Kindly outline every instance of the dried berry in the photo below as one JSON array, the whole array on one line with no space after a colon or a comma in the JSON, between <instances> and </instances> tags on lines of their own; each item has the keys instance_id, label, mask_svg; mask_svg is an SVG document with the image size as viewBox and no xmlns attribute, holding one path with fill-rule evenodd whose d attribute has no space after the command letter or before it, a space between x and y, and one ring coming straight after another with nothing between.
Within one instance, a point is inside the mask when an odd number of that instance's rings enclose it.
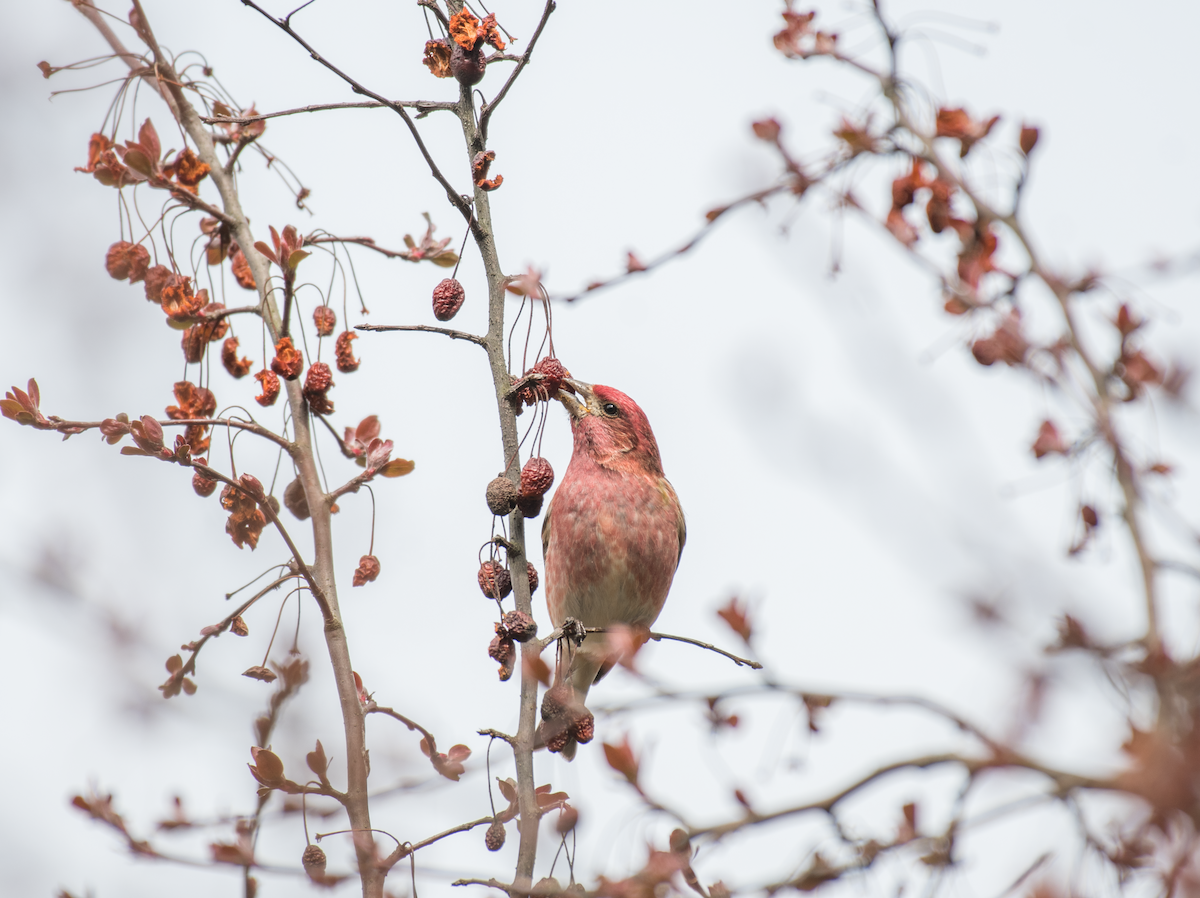
<instances>
[{"instance_id":1,"label":"dried berry","mask_svg":"<svg viewBox=\"0 0 1200 898\"><path fill-rule=\"evenodd\" d=\"M221 354L222 363L229 374L235 378L240 378L249 373L253 363L247 358L238 359L237 352L239 345L238 337L229 337L224 341Z\"/></svg>"},{"instance_id":2,"label":"dried berry","mask_svg":"<svg viewBox=\"0 0 1200 898\"><path fill-rule=\"evenodd\" d=\"M594 737L594 717L592 713L584 709L583 713L574 722L572 728L572 734L574 738L578 743L583 744L589 743Z\"/></svg>"},{"instance_id":3,"label":"dried berry","mask_svg":"<svg viewBox=\"0 0 1200 898\"><path fill-rule=\"evenodd\" d=\"M521 497L541 497L549 490L554 481L554 474L551 464L543 457L532 457L526 463L521 471L519 492Z\"/></svg>"},{"instance_id":4,"label":"dried berry","mask_svg":"<svg viewBox=\"0 0 1200 898\"><path fill-rule=\"evenodd\" d=\"M323 878L325 869L327 864L327 859L324 851L317 845L309 844L305 849L302 855L302 863L305 870L311 877L315 872L319 878Z\"/></svg>"},{"instance_id":5,"label":"dried berry","mask_svg":"<svg viewBox=\"0 0 1200 898\"><path fill-rule=\"evenodd\" d=\"M535 620L527 613L517 610L505 613L499 626L511 639L520 642L527 642L535 636L538 628Z\"/></svg>"},{"instance_id":6,"label":"dried berry","mask_svg":"<svg viewBox=\"0 0 1200 898\"><path fill-rule=\"evenodd\" d=\"M527 574L529 586L529 591L531 595L536 592L539 585L539 577L538 572L532 562L527 562Z\"/></svg>"},{"instance_id":7,"label":"dried berry","mask_svg":"<svg viewBox=\"0 0 1200 898\"><path fill-rule=\"evenodd\" d=\"M181 343L186 362L192 364L200 362L203 358L208 341L205 337L205 325L196 325L185 329Z\"/></svg>"},{"instance_id":8,"label":"dried berry","mask_svg":"<svg viewBox=\"0 0 1200 898\"><path fill-rule=\"evenodd\" d=\"M275 345L276 354L271 363L271 369L275 374L288 380L293 380L297 378L303 369L303 359L299 351L294 348L293 343L290 337L283 337Z\"/></svg>"},{"instance_id":9,"label":"dried berry","mask_svg":"<svg viewBox=\"0 0 1200 898\"><path fill-rule=\"evenodd\" d=\"M426 41L423 62L434 76L440 78L446 78L451 77L450 64L451 51L449 42L444 39Z\"/></svg>"},{"instance_id":10,"label":"dried berry","mask_svg":"<svg viewBox=\"0 0 1200 898\"><path fill-rule=\"evenodd\" d=\"M126 241L121 241L112 245L109 249L106 256L106 269L112 278L122 280L128 278L131 283L139 282L146 276L150 258L149 251L143 246Z\"/></svg>"},{"instance_id":11,"label":"dried berry","mask_svg":"<svg viewBox=\"0 0 1200 898\"><path fill-rule=\"evenodd\" d=\"M208 497L212 495L215 490L217 485L217 481L206 476L198 470L194 470L192 481L193 488L197 495L204 497ZM196 459L196 461L202 464L206 463L205 459Z\"/></svg>"},{"instance_id":12,"label":"dried berry","mask_svg":"<svg viewBox=\"0 0 1200 898\"><path fill-rule=\"evenodd\" d=\"M331 414L334 410L334 406L327 396L327 391L333 384L329 365L323 362L315 362L308 369L303 390L304 395L310 407L315 414L324 415Z\"/></svg>"},{"instance_id":13,"label":"dried berry","mask_svg":"<svg viewBox=\"0 0 1200 898\"><path fill-rule=\"evenodd\" d=\"M544 499L543 495L533 495L529 496L521 495L518 498L518 507L524 518L534 518L541 512Z\"/></svg>"},{"instance_id":14,"label":"dried berry","mask_svg":"<svg viewBox=\"0 0 1200 898\"><path fill-rule=\"evenodd\" d=\"M506 837L506 831L504 825L499 821L495 819L489 827L485 836L485 845L489 851L498 851L503 847Z\"/></svg>"},{"instance_id":15,"label":"dried berry","mask_svg":"<svg viewBox=\"0 0 1200 898\"><path fill-rule=\"evenodd\" d=\"M560 835L564 835L574 829L577 824L579 815L577 809L568 805L562 808L556 823L556 828Z\"/></svg>"},{"instance_id":16,"label":"dried berry","mask_svg":"<svg viewBox=\"0 0 1200 898\"><path fill-rule=\"evenodd\" d=\"M510 679L515 668L515 661L516 655L513 640L501 634L503 629L501 625L497 625L497 631L498 635L493 638L489 646L488 655L499 663L500 667L498 672L500 681L506 681Z\"/></svg>"},{"instance_id":17,"label":"dried berry","mask_svg":"<svg viewBox=\"0 0 1200 898\"><path fill-rule=\"evenodd\" d=\"M328 336L332 334L336 325L337 319L336 313L329 306L321 305L314 308L313 318L316 331L319 336Z\"/></svg>"},{"instance_id":18,"label":"dried berry","mask_svg":"<svg viewBox=\"0 0 1200 898\"><path fill-rule=\"evenodd\" d=\"M496 599L504 599L511 591L511 576L508 570L504 568L497 562L489 560L484 562L480 567L477 577L480 588L486 597Z\"/></svg>"},{"instance_id":19,"label":"dried berry","mask_svg":"<svg viewBox=\"0 0 1200 898\"><path fill-rule=\"evenodd\" d=\"M298 476L285 489L283 503L298 520L307 520L311 515L304 489Z\"/></svg>"},{"instance_id":20,"label":"dried berry","mask_svg":"<svg viewBox=\"0 0 1200 898\"><path fill-rule=\"evenodd\" d=\"M448 321L454 317L461 307L465 298L465 291L460 282L453 278L445 278L433 290L432 299L434 315L440 321Z\"/></svg>"},{"instance_id":21,"label":"dried berry","mask_svg":"<svg viewBox=\"0 0 1200 898\"><path fill-rule=\"evenodd\" d=\"M280 391L280 381L276 374L269 370L265 369L255 374L255 379L259 381L263 392L254 398L262 406L267 407L273 405L277 399Z\"/></svg>"},{"instance_id":22,"label":"dried berry","mask_svg":"<svg viewBox=\"0 0 1200 898\"><path fill-rule=\"evenodd\" d=\"M462 85L471 86L477 84L483 79L486 69L486 63L481 47L470 50L465 49L456 41L451 47L450 66L451 73Z\"/></svg>"},{"instance_id":23,"label":"dried berry","mask_svg":"<svg viewBox=\"0 0 1200 898\"><path fill-rule=\"evenodd\" d=\"M515 483L507 477L501 476L492 480L489 484L486 491L486 499L488 507L494 515L507 515L516 507L519 491Z\"/></svg>"},{"instance_id":24,"label":"dried berry","mask_svg":"<svg viewBox=\"0 0 1200 898\"><path fill-rule=\"evenodd\" d=\"M552 356L547 356L538 361L530 371L542 375L541 386L549 397L554 397L563 385L563 381L570 376L569 372L558 359Z\"/></svg>"},{"instance_id":25,"label":"dried berry","mask_svg":"<svg viewBox=\"0 0 1200 898\"><path fill-rule=\"evenodd\" d=\"M147 300L156 304L161 303L163 290L174 276L170 268L162 265L157 265L147 270L144 280L145 284L145 293Z\"/></svg>"},{"instance_id":26,"label":"dried berry","mask_svg":"<svg viewBox=\"0 0 1200 898\"><path fill-rule=\"evenodd\" d=\"M336 363L338 370L343 373L349 373L355 371L360 366L360 361L354 357L351 342L357 338L357 334L346 331L339 335L335 343Z\"/></svg>"},{"instance_id":27,"label":"dried berry","mask_svg":"<svg viewBox=\"0 0 1200 898\"><path fill-rule=\"evenodd\" d=\"M374 581L380 573L381 567L379 560L374 555L365 555L361 557L359 565L353 574L352 586L357 587L365 585L368 582Z\"/></svg>"}]
</instances>

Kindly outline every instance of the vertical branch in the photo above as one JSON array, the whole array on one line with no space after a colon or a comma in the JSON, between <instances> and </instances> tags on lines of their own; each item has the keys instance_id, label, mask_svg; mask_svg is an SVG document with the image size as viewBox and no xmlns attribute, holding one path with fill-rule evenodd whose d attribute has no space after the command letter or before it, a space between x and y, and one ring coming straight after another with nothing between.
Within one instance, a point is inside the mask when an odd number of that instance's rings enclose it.
<instances>
[{"instance_id":1,"label":"vertical branch","mask_svg":"<svg viewBox=\"0 0 1200 898\"><path fill-rule=\"evenodd\" d=\"M485 339L494 386L500 425L503 453L508 466L504 474L516 484L520 480L519 440L514 410L507 398L511 381L504 349L506 277L501 267L495 245L488 192L477 186L474 190L474 218L477 224L472 230L484 265L489 295L488 329ZM518 734L513 746L518 784L519 836L518 860L513 885L518 889L528 889L531 884L536 858L539 815L533 770L533 750L537 718L537 681L522 662ZM508 555L514 597L517 610L533 614L528 579L525 522L519 507L510 514L510 548ZM462 86L456 112L461 122L466 146L468 171L475 155L486 150L486 139L479 130L470 87ZM536 642L522 644L522 661L537 653ZM452 15L462 8L462 0L448 0Z\"/></svg>"}]
</instances>

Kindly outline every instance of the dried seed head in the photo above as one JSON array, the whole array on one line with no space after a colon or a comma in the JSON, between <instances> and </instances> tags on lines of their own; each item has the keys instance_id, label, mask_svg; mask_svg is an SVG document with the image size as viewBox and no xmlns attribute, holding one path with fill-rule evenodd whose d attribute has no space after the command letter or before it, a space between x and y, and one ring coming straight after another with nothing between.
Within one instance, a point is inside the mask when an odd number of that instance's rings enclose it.
<instances>
[{"instance_id":1,"label":"dried seed head","mask_svg":"<svg viewBox=\"0 0 1200 898\"><path fill-rule=\"evenodd\" d=\"M538 628L536 622L531 615L521 611L514 610L505 614L502 619L502 623L499 625L510 638L518 642L527 642L535 636Z\"/></svg>"},{"instance_id":2,"label":"dried seed head","mask_svg":"<svg viewBox=\"0 0 1200 898\"><path fill-rule=\"evenodd\" d=\"M311 516L303 486L298 476L285 489L283 503L298 520L306 520Z\"/></svg>"},{"instance_id":3,"label":"dried seed head","mask_svg":"<svg viewBox=\"0 0 1200 898\"><path fill-rule=\"evenodd\" d=\"M315 308L313 314L314 325L319 336L328 336L332 334L336 325L337 317L333 309L325 305L320 305Z\"/></svg>"},{"instance_id":4,"label":"dried seed head","mask_svg":"<svg viewBox=\"0 0 1200 898\"><path fill-rule=\"evenodd\" d=\"M302 863L305 871L311 875L314 871L323 875L327 862L325 852L318 846L310 843L305 849L302 855Z\"/></svg>"},{"instance_id":5,"label":"dried seed head","mask_svg":"<svg viewBox=\"0 0 1200 898\"><path fill-rule=\"evenodd\" d=\"M517 505L524 518L534 518L541 512L544 499L544 495L519 495Z\"/></svg>"},{"instance_id":6,"label":"dried seed head","mask_svg":"<svg viewBox=\"0 0 1200 898\"><path fill-rule=\"evenodd\" d=\"M500 476L492 480L487 487L486 494L487 505L493 514L503 516L509 514L516 506L519 493L517 485L507 477Z\"/></svg>"},{"instance_id":7,"label":"dried seed head","mask_svg":"<svg viewBox=\"0 0 1200 898\"><path fill-rule=\"evenodd\" d=\"M489 560L484 562L478 571L477 580L484 595L489 598L496 599L504 599L511 591L511 576L508 570L504 568L497 562Z\"/></svg>"},{"instance_id":8,"label":"dried seed head","mask_svg":"<svg viewBox=\"0 0 1200 898\"><path fill-rule=\"evenodd\" d=\"M433 290L433 309L435 317L440 321L448 321L454 317L461 307L465 298L465 291L460 282L453 278L445 278Z\"/></svg>"},{"instance_id":9,"label":"dried seed head","mask_svg":"<svg viewBox=\"0 0 1200 898\"><path fill-rule=\"evenodd\" d=\"M531 595L536 592L539 584L539 578L538 571L531 562L527 562L527 574L529 586L529 590Z\"/></svg>"},{"instance_id":10,"label":"dried seed head","mask_svg":"<svg viewBox=\"0 0 1200 898\"><path fill-rule=\"evenodd\" d=\"M506 837L506 831L503 824L496 820L489 827L485 836L485 845L489 851L498 851L503 847Z\"/></svg>"},{"instance_id":11,"label":"dried seed head","mask_svg":"<svg viewBox=\"0 0 1200 898\"><path fill-rule=\"evenodd\" d=\"M522 468L520 480L520 497L541 497L549 490L554 481L554 474L551 464L543 457L531 457Z\"/></svg>"}]
</instances>

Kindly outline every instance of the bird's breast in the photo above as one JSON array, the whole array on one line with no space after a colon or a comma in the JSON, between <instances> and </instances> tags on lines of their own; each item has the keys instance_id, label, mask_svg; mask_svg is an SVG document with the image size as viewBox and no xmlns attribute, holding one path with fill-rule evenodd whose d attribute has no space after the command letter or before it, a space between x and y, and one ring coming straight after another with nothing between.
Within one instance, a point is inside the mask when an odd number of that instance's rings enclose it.
<instances>
[{"instance_id":1,"label":"bird's breast","mask_svg":"<svg viewBox=\"0 0 1200 898\"><path fill-rule=\"evenodd\" d=\"M608 626L615 623L649 626L659 615L674 576L680 551L680 510L673 492L661 477L622 473L592 467L581 472L568 470L551 503L545 563L547 600L552 621L557 626L567 617L577 618L587 626Z\"/></svg>"}]
</instances>

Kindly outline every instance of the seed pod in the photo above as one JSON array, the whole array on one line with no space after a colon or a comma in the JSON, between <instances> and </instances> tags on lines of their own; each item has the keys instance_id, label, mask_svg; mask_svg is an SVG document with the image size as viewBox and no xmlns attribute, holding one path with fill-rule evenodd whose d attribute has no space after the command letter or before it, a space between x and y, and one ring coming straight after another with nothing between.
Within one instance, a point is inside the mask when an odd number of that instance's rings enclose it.
<instances>
[{"instance_id":1,"label":"seed pod","mask_svg":"<svg viewBox=\"0 0 1200 898\"><path fill-rule=\"evenodd\" d=\"M472 86L480 82L484 77L486 65L481 47L477 49L467 50L454 41L451 48L450 67L452 75L462 84L466 86Z\"/></svg>"},{"instance_id":2,"label":"seed pod","mask_svg":"<svg viewBox=\"0 0 1200 898\"><path fill-rule=\"evenodd\" d=\"M503 824L496 820L489 827L485 836L485 845L489 851L495 852L501 849L505 843L506 835L506 831Z\"/></svg>"},{"instance_id":3,"label":"seed pod","mask_svg":"<svg viewBox=\"0 0 1200 898\"><path fill-rule=\"evenodd\" d=\"M311 516L303 486L298 476L285 488L283 503L298 520L306 520Z\"/></svg>"},{"instance_id":4,"label":"seed pod","mask_svg":"<svg viewBox=\"0 0 1200 898\"><path fill-rule=\"evenodd\" d=\"M504 516L510 513L516 506L519 494L518 486L506 477L500 476L492 480L488 485L486 492L487 505L494 515Z\"/></svg>"},{"instance_id":5,"label":"seed pod","mask_svg":"<svg viewBox=\"0 0 1200 898\"><path fill-rule=\"evenodd\" d=\"M554 480L553 468L545 458L539 457L531 457L522 468L520 480L520 497L543 497L553 484Z\"/></svg>"},{"instance_id":6,"label":"seed pod","mask_svg":"<svg viewBox=\"0 0 1200 898\"><path fill-rule=\"evenodd\" d=\"M465 291L460 282L453 278L445 278L433 290L433 309L435 317L440 321L448 321L454 317L461 307L465 298Z\"/></svg>"}]
</instances>

